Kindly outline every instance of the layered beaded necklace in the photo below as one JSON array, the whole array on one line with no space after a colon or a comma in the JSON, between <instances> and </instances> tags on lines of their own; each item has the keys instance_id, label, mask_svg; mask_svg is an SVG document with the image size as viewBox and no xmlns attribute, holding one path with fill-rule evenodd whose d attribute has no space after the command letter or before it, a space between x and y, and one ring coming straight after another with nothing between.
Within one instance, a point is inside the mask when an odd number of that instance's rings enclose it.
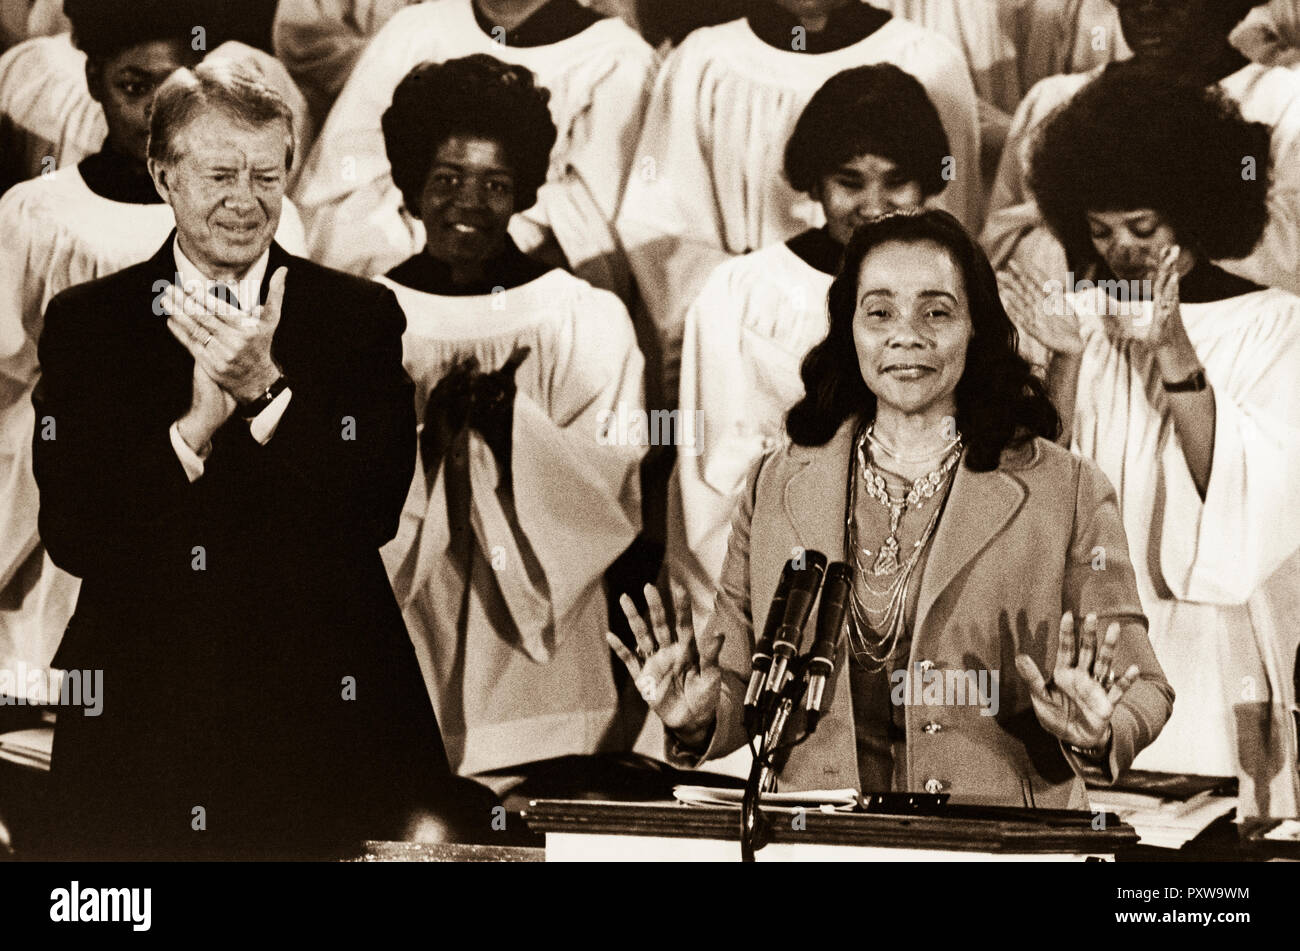
<instances>
[{"instance_id":1,"label":"layered beaded necklace","mask_svg":"<svg viewBox=\"0 0 1300 951\"><path fill-rule=\"evenodd\" d=\"M878 446L887 454L899 458L875 439L872 427L867 427L857 441L855 455L868 495L889 511L889 531L872 565L868 566L862 558L871 556L871 552L859 544L855 516L858 478L852 476L847 521L847 536L853 555L856 576L873 600L884 603L884 608L874 609L864 603L856 584L852 587L850 602L854 623L851 627L851 645L858 660L867 670L882 670L894 652L905 625L906 602L911 579L928 542L935 530L943 501L951 484L951 475L961 457L963 445L960 433L943 449L943 459L937 467L914 481L906 497L890 496L884 476L871 460L866 445ZM921 509L938 494L938 498L919 538L905 562L900 562L898 532L903 515L910 509ZM872 585L872 578L889 580L882 589Z\"/></svg>"}]
</instances>

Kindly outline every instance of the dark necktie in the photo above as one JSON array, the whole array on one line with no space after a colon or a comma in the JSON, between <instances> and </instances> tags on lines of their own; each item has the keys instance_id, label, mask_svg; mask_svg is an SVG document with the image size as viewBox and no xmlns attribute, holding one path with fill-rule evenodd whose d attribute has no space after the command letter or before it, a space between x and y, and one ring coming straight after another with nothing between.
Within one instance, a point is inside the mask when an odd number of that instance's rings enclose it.
<instances>
[{"instance_id":1,"label":"dark necktie","mask_svg":"<svg viewBox=\"0 0 1300 951\"><path fill-rule=\"evenodd\" d=\"M237 309L242 309L239 301L234 291L229 285L219 282L215 282L210 285L210 292L212 296Z\"/></svg>"}]
</instances>

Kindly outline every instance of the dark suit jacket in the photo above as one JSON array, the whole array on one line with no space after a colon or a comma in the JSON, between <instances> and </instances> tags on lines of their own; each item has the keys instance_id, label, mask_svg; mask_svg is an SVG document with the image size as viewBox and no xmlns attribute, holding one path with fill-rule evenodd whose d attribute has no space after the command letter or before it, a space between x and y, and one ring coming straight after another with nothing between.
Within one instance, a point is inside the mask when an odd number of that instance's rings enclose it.
<instances>
[{"instance_id":1,"label":"dark suit jacket","mask_svg":"<svg viewBox=\"0 0 1300 951\"><path fill-rule=\"evenodd\" d=\"M83 579L79 603L54 662L57 667L104 670L104 709L96 718L71 708L60 711L52 770L61 823L74 853L166 855L326 855L363 837L396 837L401 815L414 803L436 801L450 776L438 728L377 549L394 535L416 459L413 388L401 365L404 316L390 290L272 249L266 277L288 267L284 306L272 347L294 396L268 445L258 445L237 413L216 433L203 477L190 484L169 440L169 427L190 405L193 358L171 335L153 302L175 273L172 239L150 261L62 292L49 303L38 351L44 376L34 398L37 418L54 420L55 439L33 438L41 539L56 564Z\"/></svg>"},{"instance_id":2,"label":"dark suit jacket","mask_svg":"<svg viewBox=\"0 0 1300 951\"><path fill-rule=\"evenodd\" d=\"M930 785L959 801L1045 808L1086 808L1082 776L1103 783L1114 780L1159 733L1172 709L1173 694L1150 645L1115 494L1096 464L1037 438L1022 448L1005 452L998 470L978 473L959 465L922 577L907 669L921 665L946 677L967 671L998 672L996 715L985 715L968 695L963 702L936 704L919 689L905 700L908 790L923 791ZM717 726L705 759L729 753L746 742L741 714L756 630L762 630L784 563L801 549L822 551L831 561L844 558L846 479L857 420L852 418L822 447L788 446L768 454L756 466L735 515L715 609L704 639L725 638L720 659L724 672ZM1113 670L1138 664L1142 674L1117 707L1112 720L1114 739L1109 761L1100 768L1071 753L1037 723L1028 689L1015 669L1015 654L1028 653L1048 678L1055 664L1060 619L1063 611L1098 614L1101 632L1114 620L1123 625ZM844 672L849 661L847 641L841 641L833 680L823 702L824 715L813 737L793 750L779 772L782 790L859 787L852 698ZM792 719L788 739L802 733L802 716Z\"/></svg>"}]
</instances>

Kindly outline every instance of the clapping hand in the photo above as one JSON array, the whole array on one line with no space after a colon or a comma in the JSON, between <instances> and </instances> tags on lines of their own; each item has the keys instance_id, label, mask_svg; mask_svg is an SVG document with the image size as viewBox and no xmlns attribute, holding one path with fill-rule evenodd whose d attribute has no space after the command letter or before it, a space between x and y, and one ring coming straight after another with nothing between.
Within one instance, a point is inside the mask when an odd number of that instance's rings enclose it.
<instances>
[{"instance_id":1,"label":"clapping hand","mask_svg":"<svg viewBox=\"0 0 1300 951\"><path fill-rule=\"evenodd\" d=\"M1051 284L1042 273L1032 266L1012 260L1008 265L1008 270L997 274L1000 296L1012 321L1021 332L1028 334L1053 353L1077 355L1083 352L1083 341L1079 333L1077 316L1064 292L1049 296Z\"/></svg>"},{"instance_id":2,"label":"clapping hand","mask_svg":"<svg viewBox=\"0 0 1300 951\"><path fill-rule=\"evenodd\" d=\"M168 327L210 377L239 402L252 402L262 395L281 373L272 358L271 345L281 317L288 268L280 267L270 279L266 304L255 307L251 314L246 314L209 292L200 294L185 292L173 284L162 295L161 302L168 315Z\"/></svg>"},{"instance_id":3,"label":"clapping hand","mask_svg":"<svg viewBox=\"0 0 1300 951\"><path fill-rule=\"evenodd\" d=\"M420 452L422 464L427 477L432 478L452 441L467 424L472 397L472 389L478 370L478 360L471 355L452 366L433 388L426 402L420 439Z\"/></svg>"},{"instance_id":4,"label":"clapping hand","mask_svg":"<svg viewBox=\"0 0 1300 951\"><path fill-rule=\"evenodd\" d=\"M517 387L514 374L531 353L530 347L524 345L515 349L502 367L490 373L478 373L472 381L468 422L487 442L502 469L508 471L510 467L511 434L513 425L513 410Z\"/></svg>"},{"instance_id":5,"label":"clapping hand","mask_svg":"<svg viewBox=\"0 0 1300 951\"><path fill-rule=\"evenodd\" d=\"M1085 618L1076 651L1074 616L1068 612L1061 619L1056 663L1050 682L1046 682L1033 659L1025 654L1017 655L1015 663L1018 672L1029 688L1034 711L1044 729L1071 746L1100 752L1109 750L1112 735L1110 722L1116 707L1140 675L1139 667L1133 664L1117 678L1112 666L1121 631L1119 622L1111 622L1099 647L1097 643L1097 617L1090 614Z\"/></svg>"},{"instance_id":6,"label":"clapping hand","mask_svg":"<svg viewBox=\"0 0 1300 951\"><path fill-rule=\"evenodd\" d=\"M675 596L677 621L675 635L668 623L663 604L656 589L647 583L644 588L649 624L644 620L627 594L620 595L620 603L637 643L635 656L612 631L606 634L609 645L627 668L643 697L669 730L688 746L699 747L706 742L714 722L721 691L721 670L718 660L723 640L719 637L706 655L699 651L690 611L689 599L683 592Z\"/></svg>"}]
</instances>

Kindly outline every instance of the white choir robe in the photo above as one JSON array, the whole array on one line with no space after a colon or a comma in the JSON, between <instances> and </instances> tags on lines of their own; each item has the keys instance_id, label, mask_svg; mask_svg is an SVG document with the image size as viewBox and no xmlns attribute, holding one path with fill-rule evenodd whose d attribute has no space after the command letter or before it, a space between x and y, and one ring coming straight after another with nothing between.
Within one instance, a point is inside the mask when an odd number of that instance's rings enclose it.
<instances>
[{"instance_id":1,"label":"white choir robe","mask_svg":"<svg viewBox=\"0 0 1300 951\"><path fill-rule=\"evenodd\" d=\"M1300 3L1295 0L1273 0L1255 7L1233 32L1229 40L1243 54L1253 61L1265 65L1300 69Z\"/></svg>"},{"instance_id":2,"label":"white choir robe","mask_svg":"<svg viewBox=\"0 0 1300 951\"><path fill-rule=\"evenodd\" d=\"M776 49L758 39L744 19L694 31L667 59L658 77L618 221L619 232L663 351L667 386L673 387L685 313L710 273L729 258L773 245L825 222L821 207L812 197L796 193L783 176L784 150L801 112L817 90L835 74L858 66L889 62L914 75L925 88L943 123L954 159L952 180L935 204L954 213L973 233L978 229L980 203L979 132L975 91L963 56L945 38L896 16L864 40L837 51L815 54Z\"/></svg>"},{"instance_id":3,"label":"white choir robe","mask_svg":"<svg viewBox=\"0 0 1300 951\"><path fill-rule=\"evenodd\" d=\"M20 181L73 164L101 150L108 131L102 108L89 92L85 74L86 56L72 44L70 33L32 38L0 55L0 132L7 155L5 164ZM313 135L307 104L285 67L270 54L236 41L228 41L211 52L208 56L235 59L252 68L284 99L294 113L294 130L299 156L289 177L292 182Z\"/></svg>"},{"instance_id":4,"label":"white choir robe","mask_svg":"<svg viewBox=\"0 0 1300 951\"><path fill-rule=\"evenodd\" d=\"M863 0L946 37L964 55L980 101L990 105L1009 115L1014 110L1022 95L1016 66L1017 52L1014 42L1014 21L1011 7L997 0Z\"/></svg>"},{"instance_id":5,"label":"white choir robe","mask_svg":"<svg viewBox=\"0 0 1300 951\"><path fill-rule=\"evenodd\" d=\"M30 396L39 376L37 348L47 302L65 288L115 272L153 256L176 224L170 205L122 203L101 197L88 188L75 165L12 187L0 201L0 285L0 668L10 669L20 660L32 667L47 667L52 658L74 606L80 582L53 564L39 544L37 523L38 493L31 466L34 414ZM301 220L286 200L276 238L290 253L301 253L304 242Z\"/></svg>"},{"instance_id":6,"label":"white choir robe","mask_svg":"<svg viewBox=\"0 0 1300 951\"><path fill-rule=\"evenodd\" d=\"M512 435L512 509L501 502L497 464L487 444L472 430L468 438L473 553L468 582L448 555L450 535L444 464L438 469L431 492L419 463L395 539L381 550L429 689L452 768L469 777L552 757L631 749L640 725L622 721L605 634L609 627L602 575L633 541L640 528L639 464L646 447L602 436L610 415L642 410L643 363L626 310L618 299L557 268L530 283L493 295L459 297L425 294L381 277L395 291L407 317L403 361L414 382L421 425L429 394L454 362L474 354L485 373L501 367L517 347L527 345L532 352L517 370ZM641 743L647 753L662 757L662 732ZM502 793L512 780L497 775L480 780ZM456 629L463 602L468 613L463 635Z\"/></svg>"},{"instance_id":7,"label":"white choir robe","mask_svg":"<svg viewBox=\"0 0 1300 951\"><path fill-rule=\"evenodd\" d=\"M1267 289L1208 304L1181 304L1183 322L1215 394L1216 422L1211 476L1203 502L1193 482L1149 351L1137 344L1112 345L1096 317L1083 320L1085 350L1081 363L1072 440L1074 450L1096 461L1116 488L1152 645L1176 696L1173 715L1155 742L1136 757L1134 768L1219 775L1237 774L1237 729L1232 705L1243 702L1295 703L1292 679L1300 630L1300 498L1294 477L1300 470L1300 298L1280 289ZM1271 798L1275 815L1297 815L1295 740L1289 714L1284 714L1289 761L1274 779Z\"/></svg>"},{"instance_id":8,"label":"white choir robe","mask_svg":"<svg viewBox=\"0 0 1300 951\"><path fill-rule=\"evenodd\" d=\"M425 247L424 225L403 208L402 198L392 180L380 122L400 81L418 63L483 54L530 69L551 95L550 110L560 133L551 157L547 183L540 189L537 205L513 218L510 233L524 253L537 253L554 241L575 273L599 287L628 297L627 269L613 232L613 223L641 123L655 65L655 53L623 20L605 19L558 43L534 47L514 47L498 44L480 29L469 0L431 0L399 11L370 42L335 103L294 193L307 225L312 259L363 276L381 275Z\"/></svg>"},{"instance_id":9,"label":"white choir robe","mask_svg":"<svg viewBox=\"0 0 1300 951\"><path fill-rule=\"evenodd\" d=\"M317 127L322 125L331 106L369 40L401 9L420 0L278 0L273 23L272 37L275 54L284 64L306 97Z\"/></svg>"},{"instance_id":10,"label":"white choir robe","mask_svg":"<svg viewBox=\"0 0 1300 951\"><path fill-rule=\"evenodd\" d=\"M684 585L691 598L695 630L702 631L711 616L737 500L754 462L762 453L784 440L785 413L804 395L798 368L807 353L827 332L826 299L833 278L807 263L782 243L728 261L712 274L685 318L679 399L680 418L694 426L695 446L680 446L670 485L666 559L671 577Z\"/></svg>"},{"instance_id":11,"label":"white choir robe","mask_svg":"<svg viewBox=\"0 0 1300 951\"><path fill-rule=\"evenodd\" d=\"M367 43L398 11L422 0L278 0L272 30L273 48L307 98L316 127L321 125ZM633 24L632 0L580 0L586 5L609 15L620 15Z\"/></svg>"},{"instance_id":12,"label":"white choir robe","mask_svg":"<svg viewBox=\"0 0 1300 951\"><path fill-rule=\"evenodd\" d=\"M1012 0L1016 10L1016 42L1022 94L1032 88L1037 82L1055 75L1085 72L1110 62L1129 58L1132 54L1123 36L1117 9L1111 0Z\"/></svg>"}]
</instances>

